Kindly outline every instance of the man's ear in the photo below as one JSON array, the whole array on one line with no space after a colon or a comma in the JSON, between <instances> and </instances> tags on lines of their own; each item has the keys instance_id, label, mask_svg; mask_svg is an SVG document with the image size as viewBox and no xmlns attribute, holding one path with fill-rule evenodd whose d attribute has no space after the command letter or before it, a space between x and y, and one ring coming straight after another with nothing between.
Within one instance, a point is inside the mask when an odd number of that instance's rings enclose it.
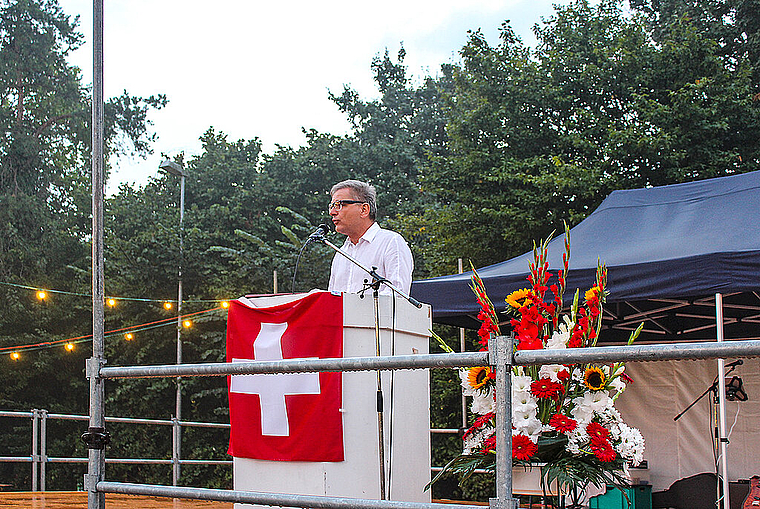
<instances>
[{"instance_id":1,"label":"man's ear","mask_svg":"<svg viewBox=\"0 0 760 509\"><path fill-rule=\"evenodd\" d=\"M370 213L370 208L369 204L363 203L362 205L361 203L362 209L360 216L363 218L368 218ZM366 205L366 210L365 208Z\"/></svg>"}]
</instances>

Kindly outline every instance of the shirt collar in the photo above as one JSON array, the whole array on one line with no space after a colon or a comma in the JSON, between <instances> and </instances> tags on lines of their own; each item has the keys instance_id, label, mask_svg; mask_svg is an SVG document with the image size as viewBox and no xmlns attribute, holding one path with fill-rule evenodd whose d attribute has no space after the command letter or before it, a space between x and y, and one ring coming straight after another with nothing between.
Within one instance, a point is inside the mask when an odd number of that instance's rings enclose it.
<instances>
[{"instance_id":1,"label":"shirt collar","mask_svg":"<svg viewBox=\"0 0 760 509\"><path fill-rule=\"evenodd\" d=\"M346 238L344 246L351 245L357 246L363 242L361 241L365 241L371 244L378 233L381 229L377 223L373 221L373 224L365 232L359 239L356 244L353 244L350 238Z\"/></svg>"}]
</instances>

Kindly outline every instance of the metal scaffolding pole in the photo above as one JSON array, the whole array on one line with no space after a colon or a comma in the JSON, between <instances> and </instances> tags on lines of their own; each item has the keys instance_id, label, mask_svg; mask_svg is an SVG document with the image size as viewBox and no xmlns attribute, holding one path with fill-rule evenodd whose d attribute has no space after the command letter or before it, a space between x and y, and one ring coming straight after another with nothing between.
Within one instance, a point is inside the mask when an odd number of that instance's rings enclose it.
<instances>
[{"instance_id":1,"label":"metal scaffolding pole","mask_svg":"<svg viewBox=\"0 0 760 509\"><path fill-rule=\"evenodd\" d=\"M496 497L489 500L490 509L517 509L519 500L513 497L512 462L512 429L511 380L513 344L513 338L500 336L489 340L489 352L490 364L496 371Z\"/></svg>"},{"instance_id":2,"label":"metal scaffolding pole","mask_svg":"<svg viewBox=\"0 0 760 509\"><path fill-rule=\"evenodd\" d=\"M103 0L93 0L93 67L92 132L92 290L93 322L92 356L87 362L86 370L90 385L89 428L83 437L89 449L88 460L88 472L85 476L84 484L88 494L88 509L105 509L105 494L97 490L97 483L103 480L105 469L104 386L104 381L99 375L100 369L105 362L104 357L104 215L103 211L104 195L104 128L103 65Z\"/></svg>"},{"instance_id":3,"label":"metal scaffolding pole","mask_svg":"<svg viewBox=\"0 0 760 509\"><path fill-rule=\"evenodd\" d=\"M723 509L730 509L728 467L727 448L728 442L726 422L726 408L725 401L726 397L725 370L725 360L718 357L717 362L719 415L718 420L719 433L718 435L719 441L718 445L719 455L720 476L722 483L722 505ZM716 339L718 343L724 342L723 315L723 305L722 294L716 292L715 296L716 312L716 330L717 334Z\"/></svg>"}]
</instances>

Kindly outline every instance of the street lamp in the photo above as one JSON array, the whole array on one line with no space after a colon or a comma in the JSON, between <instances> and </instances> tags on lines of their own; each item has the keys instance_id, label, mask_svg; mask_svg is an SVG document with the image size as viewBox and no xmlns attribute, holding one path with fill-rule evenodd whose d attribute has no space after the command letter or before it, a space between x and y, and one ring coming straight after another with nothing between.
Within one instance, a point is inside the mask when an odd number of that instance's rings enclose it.
<instances>
[{"instance_id":1,"label":"street lamp","mask_svg":"<svg viewBox=\"0 0 760 509\"><path fill-rule=\"evenodd\" d=\"M177 311L178 316L177 321L177 340L176 361L177 365L182 363L182 344L181 340L182 322L182 298L183 238L184 203L185 187L185 180L186 174L181 164L175 162L170 160L166 160L160 163L159 168L166 171L171 174L180 177L180 194L179 245L178 288ZM176 379L176 392L173 455L173 485L177 486L180 475L180 438L181 428L179 424L181 416L181 380L178 376Z\"/></svg>"}]
</instances>

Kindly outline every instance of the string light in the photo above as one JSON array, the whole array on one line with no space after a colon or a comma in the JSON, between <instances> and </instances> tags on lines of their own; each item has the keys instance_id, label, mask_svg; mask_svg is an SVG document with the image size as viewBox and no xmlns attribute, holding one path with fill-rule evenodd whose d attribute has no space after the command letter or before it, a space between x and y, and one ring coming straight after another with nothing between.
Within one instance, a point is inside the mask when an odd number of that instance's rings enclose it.
<instances>
[{"instance_id":1,"label":"string light","mask_svg":"<svg viewBox=\"0 0 760 509\"><path fill-rule=\"evenodd\" d=\"M221 304L220 304L223 309L228 309L230 305L231 304L227 301L222 301Z\"/></svg>"},{"instance_id":2,"label":"string light","mask_svg":"<svg viewBox=\"0 0 760 509\"><path fill-rule=\"evenodd\" d=\"M8 286L18 288L34 291L36 293L43 292L45 298L54 293L82 297L92 298L91 294L52 289L48 289L27 285L12 283L4 281L0 281L0 285ZM149 302L162 303L166 301L163 299L155 299L135 297L125 297L121 296L113 299L116 301L130 301ZM187 299L182 301L185 303L218 303L219 299Z\"/></svg>"},{"instance_id":3,"label":"string light","mask_svg":"<svg viewBox=\"0 0 760 509\"><path fill-rule=\"evenodd\" d=\"M171 310L173 306L172 302L166 301L165 303L164 301L163 307L167 310Z\"/></svg>"},{"instance_id":4,"label":"string light","mask_svg":"<svg viewBox=\"0 0 760 509\"><path fill-rule=\"evenodd\" d=\"M182 323L183 327L188 328L190 328L192 325L192 321L190 320L184 320Z\"/></svg>"},{"instance_id":5,"label":"string light","mask_svg":"<svg viewBox=\"0 0 760 509\"><path fill-rule=\"evenodd\" d=\"M115 306L117 302L115 299L111 298L108 298L106 302L109 307L115 307Z\"/></svg>"},{"instance_id":6,"label":"string light","mask_svg":"<svg viewBox=\"0 0 760 509\"><path fill-rule=\"evenodd\" d=\"M65 349L70 352L74 350L75 346L74 343L73 343L70 342L65 344Z\"/></svg>"},{"instance_id":7,"label":"string light","mask_svg":"<svg viewBox=\"0 0 760 509\"><path fill-rule=\"evenodd\" d=\"M47 292L43 290L39 290L38 292L37 290L36 297L41 301L46 299L47 297Z\"/></svg>"},{"instance_id":8,"label":"string light","mask_svg":"<svg viewBox=\"0 0 760 509\"><path fill-rule=\"evenodd\" d=\"M163 319L154 321L107 331L105 331L105 336L110 337L119 334L124 334L125 339L132 340L135 332L139 332L170 325L176 322L177 318L184 319L191 316L202 315L218 311L220 307L213 308ZM67 343L79 343L92 341L92 334L63 339L47 341L31 344L19 345L0 347L0 353L8 352L13 360L17 360L20 356L19 351L25 351L36 350L55 347L61 345L68 349ZM184 320L188 325L184 326L192 326L192 320Z\"/></svg>"}]
</instances>

